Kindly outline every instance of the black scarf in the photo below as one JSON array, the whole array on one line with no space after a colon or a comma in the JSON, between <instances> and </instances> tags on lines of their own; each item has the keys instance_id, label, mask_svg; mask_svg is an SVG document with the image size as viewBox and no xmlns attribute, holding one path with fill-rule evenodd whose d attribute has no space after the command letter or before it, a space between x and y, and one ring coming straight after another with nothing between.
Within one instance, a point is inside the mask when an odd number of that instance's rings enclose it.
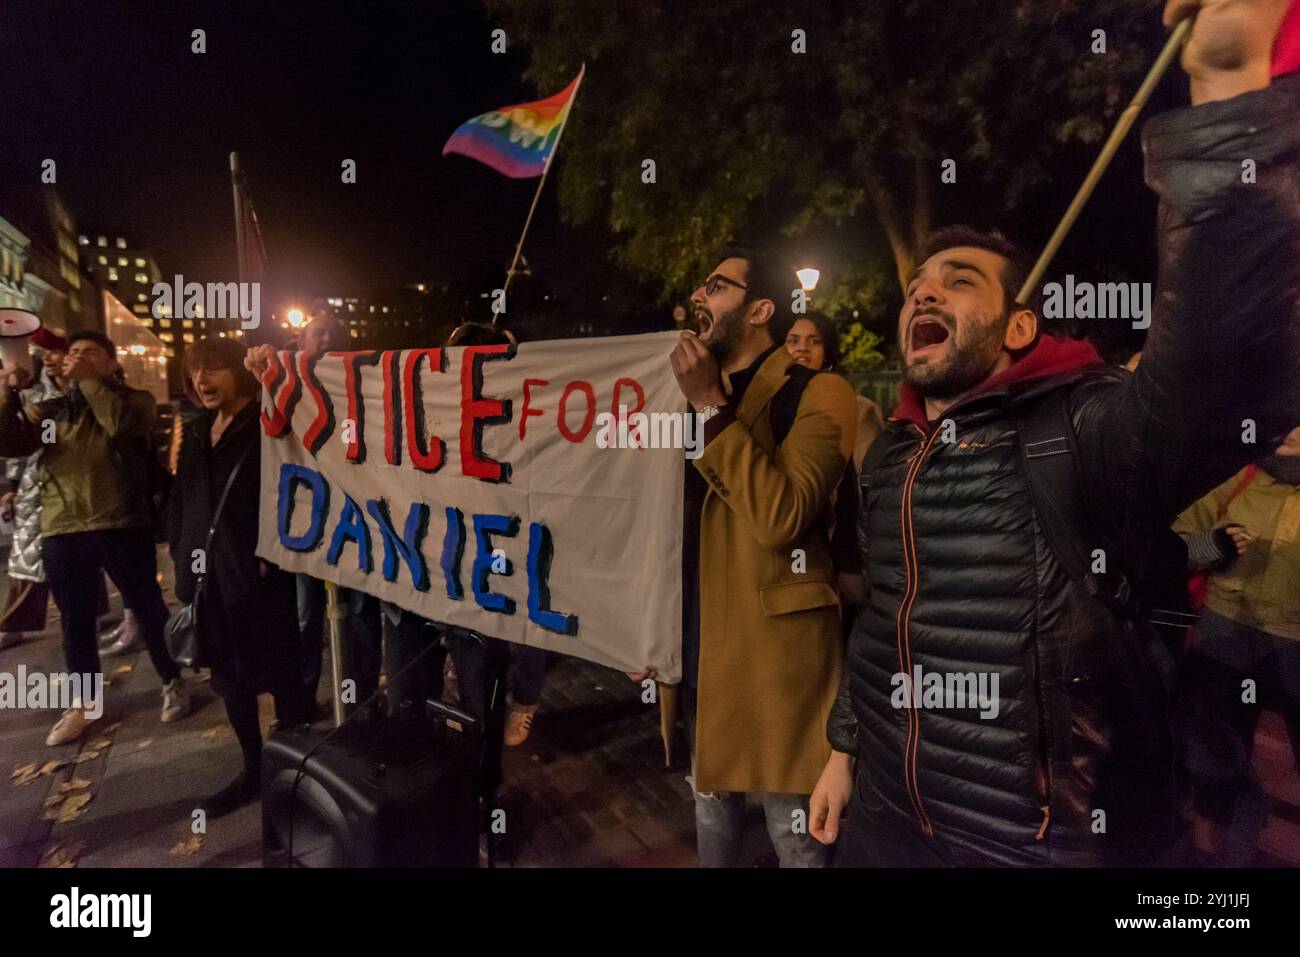
<instances>
[{"instance_id":1,"label":"black scarf","mask_svg":"<svg viewBox=\"0 0 1300 957\"><path fill-rule=\"evenodd\" d=\"M1285 484L1300 486L1300 455L1282 455L1276 453L1258 461L1259 467L1269 474L1275 481Z\"/></svg>"}]
</instances>

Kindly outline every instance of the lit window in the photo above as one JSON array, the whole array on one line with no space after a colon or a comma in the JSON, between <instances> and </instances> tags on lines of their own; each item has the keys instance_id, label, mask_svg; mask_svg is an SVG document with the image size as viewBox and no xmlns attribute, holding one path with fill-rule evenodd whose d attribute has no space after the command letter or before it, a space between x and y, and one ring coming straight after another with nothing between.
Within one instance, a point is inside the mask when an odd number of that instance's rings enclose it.
<instances>
[{"instance_id":1,"label":"lit window","mask_svg":"<svg viewBox=\"0 0 1300 957\"><path fill-rule=\"evenodd\" d=\"M159 333L159 339L164 342L171 343L174 341L173 333L164 331L164 332ZM169 349L167 354L172 355L171 350Z\"/></svg>"},{"instance_id":2,"label":"lit window","mask_svg":"<svg viewBox=\"0 0 1300 957\"><path fill-rule=\"evenodd\" d=\"M382 309L382 313L386 315L389 311L389 308L385 305Z\"/></svg>"},{"instance_id":3,"label":"lit window","mask_svg":"<svg viewBox=\"0 0 1300 957\"><path fill-rule=\"evenodd\" d=\"M147 295L143 293L137 293L137 302L147 302Z\"/></svg>"},{"instance_id":4,"label":"lit window","mask_svg":"<svg viewBox=\"0 0 1300 957\"><path fill-rule=\"evenodd\" d=\"M98 257L98 261L100 265L107 265L107 257L102 255Z\"/></svg>"},{"instance_id":5,"label":"lit window","mask_svg":"<svg viewBox=\"0 0 1300 957\"><path fill-rule=\"evenodd\" d=\"M372 304L372 306L370 306L369 312L373 314L375 312L375 308Z\"/></svg>"},{"instance_id":6,"label":"lit window","mask_svg":"<svg viewBox=\"0 0 1300 957\"><path fill-rule=\"evenodd\" d=\"M119 236L116 240L116 247L119 249L127 249L127 244L125 239Z\"/></svg>"},{"instance_id":7,"label":"lit window","mask_svg":"<svg viewBox=\"0 0 1300 957\"><path fill-rule=\"evenodd\" d=\"M117 262L118 266L125 267L129 265L129 260L125 257L119 257Z\"/></svg>"},{"instance_id":8,"label":"lit window","mask_svg":"<svg viewBox=\"0 0 1300 957\"><path fill-rule=\"evenodd\" d=\"M352 329L350 332L352 338L359 338L359 334L356 329Z\"/></svg>"},{"instance_id":9,"label":"lit window","mask_svg":"<svg viewBox=\"0 0 1300 957\"><path fill-rule=\"evenodd\" d=\"M166 352L166 356L170 358L175 356L175 350L171 347L167 347L165 351Z\"/></svg>"},{"instance_id":10,"label":"lit window","mask_svg":"<svg viewBox=\"0 0 1300 957\"><path fill-rule=\"evenodd\" d=\"M136 273L134 278L136 283L144 284L148 282L148 278L147 274L143 273Z\"/></svg>"},{"instance_id":11,"label":"lit window","mask_svg":"<svg viewBox=\"0 0 1300 957\"><path fill-rule=\"evenodd\" d=\"M355 304L353 303L349 303L347 307L349 312L354 312L355 310Z\"/></svg>"},{"instance_id":12,"label":"lit window","mask_svg":"<svg viewBox=\"0 0 1300 957\"><path fill-rule=\"evenodd\" d=\"M182 324L184 328L189 329L193 328L194 324L193 320L188 318L182 319Z\"/></svg>"},{"instance_id":13,"label":"lit window","mask_svg":"<svg viewBox=\"0 0 1300 957\"><path fill-rule=\"evenodd\" d=\"M183 341L186 343L192 343L195 341L195 337L193 333L187 333L189 332L183 334Z\"/></svg>"},{"instance_id":14,"label":"lit window","mask_svg":"<svg viewBox=\"0 0 1300 957\"><path fill-rule=\"evenodd\" d=\"M114 282L118 281L118 274L115 268L108 268L108 275L109 281Z\"/></svg>"},{"instance_id":15,"label":"lit window","mask_svg":"<svg viewBox=\"0 0 1300 957\"><path fill-rule=\"evenodd\" d=\"M99 236L97 239L97 247L103 248L107 246L107 239L103 236Z\"/></svg>"},{"instance_id":16,"label":"lit window","mask_svg":"<svg viewBox=\"0 0 1300 957\"><path fill-rule=\"evenodd\" d=\"M145 259L141 258L136 258L134 261L135 266L139 268L143 268L147 265Z\"/></svg>"},{"instance_id":17,"label":"lit window","mask_svg":"<svg viewBox=\"0 0 1300 957\"><path fill-rule=\"evenodd\" d=\"M78 244L84 246L89 245L89 241L88 237L82 234L78 236Z\"/></svg>"}]
</instances>

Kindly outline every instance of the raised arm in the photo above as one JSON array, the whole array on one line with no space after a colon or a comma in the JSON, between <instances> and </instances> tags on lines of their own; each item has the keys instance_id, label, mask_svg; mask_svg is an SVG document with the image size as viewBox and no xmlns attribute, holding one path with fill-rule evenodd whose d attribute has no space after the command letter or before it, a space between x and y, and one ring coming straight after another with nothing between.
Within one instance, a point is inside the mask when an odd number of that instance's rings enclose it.
<instances>
[{"instance_id":1,"label":"raised arm","mask_svg":"<svg viewBox=\"0 0 1300 957\"><path fill-rule=\"evenodd\" d=\"M1231 96L1246 80L1216 82L1204 69L1193 75L1194 106L1161 115L1148 123L1144 137L1148 184L1159 194L1159 272L1152 325L1139 370L1120 388L1083 390L1075 414L1088 484L1105 501L1140 505L1146 517L1167 524L1184 508L1252 460L1269 453L1300 416L1300 120L1300 74L1281 78L1268 87L1266 59L1262 79L1250 72L1254 86Z\"/></svg>"}]
</instances>

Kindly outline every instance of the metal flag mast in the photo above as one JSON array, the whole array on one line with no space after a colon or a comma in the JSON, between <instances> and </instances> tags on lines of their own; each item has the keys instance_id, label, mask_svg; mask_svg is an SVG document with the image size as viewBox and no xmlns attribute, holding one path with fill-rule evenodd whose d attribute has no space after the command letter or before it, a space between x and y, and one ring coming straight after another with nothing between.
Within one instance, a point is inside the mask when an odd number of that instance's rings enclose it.
<instances>
[{"instance_id":1,"label":"metal flag mast","mask_svg":"<svg viewBox=\"0 0 1300 957\"><path fill-rule=\"evenodd\" d=\"M565 118L561 124L552 148L545 162L538 186L535 192L508 271L503 289L503 295L507 294L521 256L525 239L552 164L556 156L568 121L572 114L573 108L585 74L585 63L582 63L572 94L566 108ZM497 324L500 313L494 313L492 321L493 326Z\"/></svg>"},{"instance_id":2,"label":"metal flag mast","mask_svg":"<svg viewBox=\"0 0 1300 957\"><path fill-rule=\"evenodd\" d=\"M342 697L343 693L342 685L348 649L349 637L345 622L348 617L348 610L339 599L338 587L334 582L324 581L326 600L326 618L329 624L333 715L335 726L341 725L347 716L347 709ZM249 270L246 229L250 226L256 231L256 224L245 224L244 196L240 180L241 174L237 152L231 151L229 159L234 207L238 274L241 285L246 282Z\"/></svg>"}]
</instances>

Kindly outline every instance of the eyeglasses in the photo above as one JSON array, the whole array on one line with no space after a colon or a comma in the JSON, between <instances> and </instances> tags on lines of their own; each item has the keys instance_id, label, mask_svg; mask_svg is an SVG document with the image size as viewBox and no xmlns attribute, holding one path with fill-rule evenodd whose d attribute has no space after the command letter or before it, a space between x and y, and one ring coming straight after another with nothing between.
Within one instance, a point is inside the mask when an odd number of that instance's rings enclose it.
<instances>
[{"instance_id":1,"label":"eyeglasses","mask_svg":"<svg viewBox=\"0 0 1300 957\"><path fill-rule=\"evenodd\" d=\"M721 274L715 273L707 278L703 283L703 287L706 294L712 296L717 292L721 284L726 284L747 291L749 287L733 280Z\"/></svg>"}]
</instances>

